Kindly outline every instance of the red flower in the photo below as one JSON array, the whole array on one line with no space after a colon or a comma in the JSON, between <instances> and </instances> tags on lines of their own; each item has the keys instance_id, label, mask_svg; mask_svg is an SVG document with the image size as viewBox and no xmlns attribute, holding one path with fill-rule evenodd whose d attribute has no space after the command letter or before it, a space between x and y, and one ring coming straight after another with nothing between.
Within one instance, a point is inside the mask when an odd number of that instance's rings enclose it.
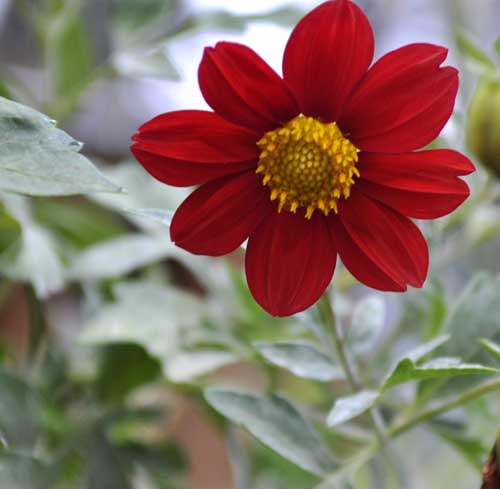
<instances>
[{"instance_id":1,"label":"red flower","mask_svg":"<svg viewBox=\"0 0 500 489\"><path fill-rule=\"evenodd\" d=\"M365 14L350 0L334 0L323 3L303 18L291 34L284 55L282 79L250 47L222 41L213 48L206 48L198 71L201 91L214 112L189 110L162 114L143 125L135 136L132 151L139 161L156 179L174 186L200 185L178 208L171 226L171 238L177 245L193 253L216 256L232 252L249 237L246 255L246 274L250 290L258 303L272 315L287 316L307 308L319 298L332 279L338 254L353 276L368 286L385 291L405 291L408 285L421 288L428 271L428 250L423 235L409 218L432 219L449 214L467 198L470 189L459 177L475 170L467 158L456 151L443 149L414 152L436 138L451 115L458 87L458 71L441 65L448 54L445 48L429 44L411 44L386 54L371 66L374 48L373 32Z\"/></svg>"}]
</instances>

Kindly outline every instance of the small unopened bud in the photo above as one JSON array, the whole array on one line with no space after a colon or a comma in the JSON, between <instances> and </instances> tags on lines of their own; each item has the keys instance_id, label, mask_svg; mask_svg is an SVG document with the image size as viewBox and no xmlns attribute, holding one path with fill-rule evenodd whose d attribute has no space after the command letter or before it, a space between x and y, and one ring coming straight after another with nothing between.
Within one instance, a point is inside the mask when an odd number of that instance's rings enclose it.
<instances>
[{"instance_id":1,"label":"small unopened bud","mask_svg":"<svg viewBox=\"0 0 500 489\"><path fill-rule=\"evenodd\" d=\"M481 164L494 173L500 178L500 80L484 78L479 84L470 106L467 131L468 144L470 149L478 159Z\"/></svg>"}]
</instances>

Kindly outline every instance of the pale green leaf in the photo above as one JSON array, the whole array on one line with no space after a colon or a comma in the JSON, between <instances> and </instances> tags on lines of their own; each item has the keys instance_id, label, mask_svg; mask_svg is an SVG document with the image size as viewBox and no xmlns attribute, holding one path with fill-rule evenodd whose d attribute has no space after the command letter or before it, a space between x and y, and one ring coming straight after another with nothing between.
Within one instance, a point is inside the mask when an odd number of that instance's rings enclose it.
<instances>
[{"instance_id":1,"label":"pale green leaf","mask_svg":"<svg viewBox=\"0 0 500 489\"><path fill-rule=\"evenodd\" d=\"M135 161L126 161L118 165L111 167L107 167L104 171L105 176L127 190L127 194L98 193L90 195L91 199L108 208L121 213L124 217L135 225L146 231L158 232L165 236L165 225L171 212L166 209L175 209L187 197L188 193L186 189L167 186L155 180Z\"/></svg>"},{"instance_id":2,"label":"pale green leaf","mask_svg":"<svg viewBox=\"0 0 500 489\"><path fill-rule=\"evenodd\" d=\"M495 65L488 55L481 50L474 42L466 32L461 31L457 33L457 45L460 51L471 60L487 69L495 69Z\"/></svg>"},{"instance_id":3,"label":"pale green leaf","mask_svg":"<svg viewBox=\"0 0 500 489\"><path fill-rule=\"evenodd\" d=\"M164 373L172 382L181 383L189 382L200 376L204 375L217 370L222 367L238 361L238 357L230 352L218 350L207 350L187 351L179 352L164 361Z\"/></svg>"},{"instance_id":4,"label":"pale green leaf","mask_svg":"<svg viewBox=\"0 0 500 489\"><path fill-rule=\"evenodd\" d=\"M383 384L382 391L389 389L394 386L405 382L435 378L475 374L499 374L500 370L478 364L467 363L463 363L457 358L444 357L437 358L418 366L409 358L401 360L387 378Z\"/></svg>"},{"instance_id":5,"label":"pale green leaf","mask_svg":"<svg viewBox=\"0 0 500 489\"><path fill-rule=\"evenodd\" d=\"M167 227L170 227L174 212L169 210L155 209L134 209L126 211L131 215L143 217L159 223Z\"/></svg>"},{"instance_id":6,"label":"pale green leaf","mask_svg":"<svg viewBox=\"0 0 500 489\"><path fill-rule=\"evenodd\" d=\"M169 252L168 241L164 239L141 234L130 234L97 244L76 255L71 264L68 273L69 279L88 280L98 280L120 276L134 270L159 261L167 256Z\"/></svg>"},{"instance_id":7,"label":"pale green leaf","mask_svg":"<svg viewBox=\"0 0 500 489\"><path fill-rule=\"evenodd\" d=\"M97 192L119 192L120 188L108 181L95 167L91 162L79 153L82 145L64 132L56 128L53 122L44 115L30 108L0 97L0 190L31 195L53 196Z\"/></svg>"},{"instance_id":8,"label":"pale green leaf","mask_svg":"<svg viewBox=\"0 0 500 489\"><path fill-rule=\"evenodd\" d=\"M53 489L52 478L49 469L41 462L34 458L13 453L5 452L0 452L0 487L7 489Z\"/></svg>"},{"instance_id":9,"label":"pale green leaf","mask_svg":"<svg viewBox=\"0 0 500 489\"><path fill-rule=\"evenodd\" d=\"M382 296L374 295L365 298L358 303L354 310L350 329L349 330L348 342L351 344L353 349L358 352L364 352L373 347L373 341L380 332L384 324L386 313L386 304L385 300Z\"/></svg>"},{"instance_id":10,"label":"pale green leaf","mask_svg":"<svg viewBox=\"0 0 500 489\"><path fill-rule=\"evenodd\" d=\"M18 220L22 228L22 233L19 252L13 256L6 252L0 263L3 273L13 279L32 283L38 297L44 298L60 290L64 284L64 268L58 253L58 246L53 236L45 229L39 226L33 219L31 213L31 203L29 199L21 196L10 194L2 194L0 196L9 212Z\"/></svg>"},{"instance_id":11,"label":"pale green leaf","mask_svg":"<svg viewBox=\"0 0 500 489\"><path fill-rule=\"evenodd\" d=\"M500 345L493 341L486 339L482 339L478 340L479 344L483 346L497 361L500 361Z\"/></svg>"},{"instance_id":12,"label":"pale green leaf","mask_svg":"<svg viewBox=\"0 0 500 489\"><path fill-rule=\"evenodd\" d=\"M91 79L92 67L92 56L91 47L83 13L84 2L80 0L68 0L62 3L61 8L55 11L47 26L47 42L48 64L51 70L54 82L55 91L59 97L77 97L87 86Z\"/></svg>"},{"instance_id":13,"label":"pale green leaf","mask_svg":"<svg viewBox=\"0 0 500 489\"><path fill-rule=\"evenodd\" d=\"M281 341L283 342L268 343L258 342L253 345L264 358L275 365L286 369L298 376L321 381L330 381L336 378L342 378L343 376L339 367L332 363L331 359L316 346L312 343L303 341Z\"/></svg>"},{"instance_id":14,"label":"pale green leaf","mask_svg":"<svg viewBox=\"0 0 500 489\"><path fill-rule=\"evenodd\" d=\"M356 417L363 413L372 407L379 396L379 392L364 390L353 395L337 399L332 409L328 415L327 422L328 426L336 426Z\"/></svg>"},{"instance_id":15,"label":"pale green leaf","mask_svg":"<svg viewBox=\"0 0 500 489\"><path fill-rule=\"evenodd\" d=\"M205 391L205 398L210 405L233 422L243 426L258 439L281 455L302 468L319 476L325 475L334 469L336 465L328 450L311 424L307 422L297 409L285 398L277 396L265 397L258 394L248 393L226 389L210 388Z\"/></svg>"},{"instance_id":16,"label":"pale green leaf","mask_svg":"<svg viewBox=\"0 0 500 489\"><path fill-rule=\"evenodd\" d=\"M408 352L402 359L409 359L414 362L417 362L430 353L448 341L450 337L449 335L443 335L435 338L431 340L416 347Z\"/></svg>"},{"instance_id":17,"label":"pale green leaf","mask_svg":"<svg viewBox=\"0 0 500 489\"><path fill-rule=\"evenodd\" d=\"M38 398L34 391L22 380L0 369L0 435L1 441L0 446L4 445L9 449L15 451L31 451L34 447L37 441L39 433L39 419L38 419L40 407Z\"/></svg>"},{"instance_id":18,"label":"pale green leaf","mask_svg":"<svg viewBox=\"0 0 500 489\"><path fill-rule=\"evenodd\" d=\"M98 310L96 314L85 323L80 342L85 344L135 343L141 346L152 356L158 359L165 365L167 360L180 349L182 332L199 326L205 316L206 310L203 303L189 294L170 288L162 287L146 282L132 282L119 284L113 289L116 297L116 303L106 304Z\"/></svg>"}]
</instances>

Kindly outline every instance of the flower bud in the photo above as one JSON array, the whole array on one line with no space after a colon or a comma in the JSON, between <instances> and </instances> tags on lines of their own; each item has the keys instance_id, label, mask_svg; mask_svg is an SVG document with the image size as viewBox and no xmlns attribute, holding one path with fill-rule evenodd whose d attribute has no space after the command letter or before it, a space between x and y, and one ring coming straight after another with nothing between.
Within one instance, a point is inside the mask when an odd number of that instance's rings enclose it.
<instances>
[{"instance_id":1,"label":"flower bud","mask_svg":"<svg viewBox=\"0 0 500 489\"><path fill-rule=\"evenodd\" d=\"M468 121L467 134L469 148L479 160L482 165L493 172L500 178L500 80L496 80L485 78L480 81L470 106Z\"/></svg>"}]
</instances>

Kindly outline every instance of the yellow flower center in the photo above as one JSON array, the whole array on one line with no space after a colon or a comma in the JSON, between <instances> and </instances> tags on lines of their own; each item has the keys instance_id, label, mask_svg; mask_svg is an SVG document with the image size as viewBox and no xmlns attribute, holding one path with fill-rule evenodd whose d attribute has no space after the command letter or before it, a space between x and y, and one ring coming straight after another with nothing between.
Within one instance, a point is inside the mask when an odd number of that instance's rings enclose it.
<instances>
[{"instance_id":1,"label":"yellow flower center","mask_svg":"<svg viewBox=\"0 0 500 489\"><path fill-rule=\"evenodd\" d=\"M278 200L279 212L284 208L295 213L300 206L306 209L305 217L309 219L317 208L327 216L331 210L337 213L337 203L342 198L347 199L350 194L350 188L355 182L354 177L359 177L360 173L356 167L358 156L356 148L342 133L335 123L323 123L311 117L299 115L280 128L266 133L257 143L261 151L257 173L263 173L263 184L269 187L271 200Z\"/></svg>"}]
</instances>

